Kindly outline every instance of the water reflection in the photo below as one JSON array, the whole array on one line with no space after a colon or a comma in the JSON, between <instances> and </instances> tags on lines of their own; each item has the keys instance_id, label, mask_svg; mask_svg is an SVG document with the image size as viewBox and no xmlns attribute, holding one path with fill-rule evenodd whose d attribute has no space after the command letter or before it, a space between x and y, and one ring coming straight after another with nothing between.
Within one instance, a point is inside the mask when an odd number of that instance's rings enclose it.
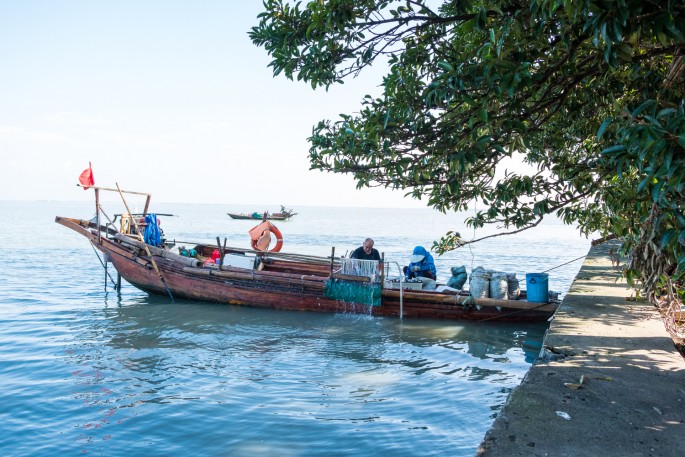
<instances>
[{"instance_id":1,"label":"water reflection","mask_svg":"<svg viewBox=\"0 0 685 457\"><path fill-rule=\"evenodd\" d=\"M239 431L240 439L230 445L238 437L231 433L202 449L213 455L225 448L238 452L244 442L264 442L271 452L285 445L280 438L286 435L301 442L320 441L320 450L335 448L335 442L348 442L354 426L355 446L372 453L379 449L395 455L415 455L418 449L456 449L455 455L471 455L473 446L482 438L483 423L492 420L513 386L523 377L546 328L545 324L488 323L405 320L358 315L273 311L189 301L170 302L166 297L108 292L105 306L85 308L71 324L77 343L71 347L65 362L74 368L72 398L83 406L80 414L71 414L74 442L94 451L100 447L111 452L110 440L120 443L134 441L145 423L166 424L150 432L153 440L167 440L174 429L177 433L188 417L208 434L217 437L229 430ZM405 452L395 453L398 435L407 447ZM324 455L309 449L298 455ZM273 430L282 430L285 435L275 435ZM137 452L146 450L141 442Z\"/></svg>"},{"instance_id":2,"label":"water reflection","mask_svg":"<svg viewBox=\"0 0 685 457\"><path fill-rule=\"evenodd\" d=\"M508 361L507 355L512 349L520 348L532 359L536 356L548 323L489 323L404 320L373 317L363 315L329 314L265 310L189 301L170 302L164 297L142 295L123 302L120 294L116 294L116 306L109 299L107 307L95 312L101 312L103 319L96 320L103 326L91 330L108 336L113 348L177 348L190 349L201 347L223 350L230 348L264 354L274 351L285 351L295 348L307 347L334 357L338 356L356 360L383 362L384 345L407 345L417 348L438 347L468 354L477 358L504 362Z\"/></svg>"},{"instance_id":3,"label":"water reflection","mask_svg":"<svg viewBox=\"0 0 685 457\"><path fill-rule=\"evenodd\" d=\"M225 389L225 383L244 386L274 382L269 388L283 389L287 377L295 384L300 383L315 384L317 389L328 390L335 385L352 387L349 391L353 398L367 397L409 376L440 383L449 380L509 382L521 376L537 355L546 324L531 324L418 321L379 318L355 315L335 315L264 310L191 302L170 303L163 297L142 296L127 300L122 304L91 311L90 326L83 330L82 341L101 341L107 349L100 349L96 354L80 353L78 363L95 365L100 372L108 371L117 382L137 385L147 401L172 402L180 398L175 389L182 378L204 383L220 390ZM285 390L299 388L289 384Z\"/></svg>"}]
</instances>

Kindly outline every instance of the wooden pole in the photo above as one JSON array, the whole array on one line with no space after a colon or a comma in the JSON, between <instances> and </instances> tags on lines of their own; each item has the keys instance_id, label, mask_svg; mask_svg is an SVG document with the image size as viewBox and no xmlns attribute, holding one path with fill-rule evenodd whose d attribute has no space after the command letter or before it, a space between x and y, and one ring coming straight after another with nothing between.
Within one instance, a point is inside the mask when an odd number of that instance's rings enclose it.
<instances>
[{"instance_id":1,"label":"wooden pole","mask_svg":"<svg viewBox=\"0 0 685 457\"><path fill-rule=\"evenodd\" d=\"M100 191L96 187L95 192L96 216L97 234L98 234L97 241L99 246L101 243L100 216L99 192Z\"/></svg>"},{"instance_id":2,"label":"wooden pole","mask_svg":"<svg viewBox=\"0 0 685 457\"><path fill-rule=\"evenodd\" d=\"M155 261L141 233L138 225L133 216L131 219L133 223L136 230L138 236L140 240L143 244L146 252L149 257L154 268L157 273L159 278L165 287L172 301L174 301L173 297L164 278ZM121 190L119 187L118 183L115 183L118 191L127 210L130 215L130 210Z\"/></svg>"},{"instance_id":3,"label":"wooden pole","mask_svg":"<svg viewBox=\"0 0 685 457\"><path fill-rule=\"evenodd\" d=\"M223 247L221 251L221 257L220 264L220 268L223 267L223 263L225 255L226 249L227 238L225 236L224 240Z\"/></svg>"},{"instance_id":4,"label":"wooden pole","mask_svg":"<svg viewBox=\"0 0 685 457\"><path fill-rule=\"evenodd\" d=\"M90 186L87 188L91 188L97 190L113 191L114 192L125 193L139 195L143 195L151 198L151 194L147 193L130 191L111 188L102 187L94 186ZM83 187L79 184L77 184L77 187Z\"/></svg>"},{"instance_id":5,"label":"wooden pole","mask_svg":"<svg viewBox=\"0 0 685 457\"><path fill-rule=\"evenodd\" d=\"M216 237L218 249L220 253L220 259L219 268L221 269L223 265L224 256L225 254L225 250L227 239L228 238L224 238L224 242L223 249L220 242L220 237L218 236Z\"/></svg>"},{"instance_id":6,"label":"wooden pole","mask_svg":"<svg viewBox=\"0 0 685 457\"><path fill-rule=\"evenodd\" d=\"M332 277L334 266L334 261L335 247L332 247L331 258L330 269L330 273Z\"/></svg>"},{"instance_id":7,"label":"wooden pole","mask_svg":"<svg viewBox=\"0 0 685 457\"><path fill-rule=\"evenodd\" d=\"M149 206L151 198L151 196L149 193L146 198L146 200L143 212L145 214L149 213L148 212Z\"/></svg>"},{"instance_id":8,"label":"wooden pole","mask_svg":"<svg viewBox=\"0 0 685 457\"><path fill-rule=\"evenodd\" d=\"M219 260L220 260L219 264L219 268L221 268L223 261L222 251L221 246L220 238L218 235L216 238L217 246L217 250L218 250L220 255Z\"/></svg>"}]
</instances>

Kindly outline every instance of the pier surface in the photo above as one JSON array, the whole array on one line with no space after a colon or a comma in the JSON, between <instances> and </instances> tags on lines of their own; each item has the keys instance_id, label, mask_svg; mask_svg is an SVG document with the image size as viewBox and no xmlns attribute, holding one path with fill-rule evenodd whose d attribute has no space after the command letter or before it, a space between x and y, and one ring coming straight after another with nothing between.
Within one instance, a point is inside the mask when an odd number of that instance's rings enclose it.
<instances>
[{"instance_id":1,"label":"pier surface","mask_svg":"<svg viewBox=\"0 0 685 457\"><path fill-rule=\"evenodd\" d=\"M685 456L685 362L676 349L656 309L651 304L627 300L631 293L621 275L612 265L608 250L616 244L604 244L592 248L549 328L544 344L546 355L530 369L520 386L513 390L507 402L486 435L477 453L478 457L547 456Z\"/></svg>"}]
</instances>

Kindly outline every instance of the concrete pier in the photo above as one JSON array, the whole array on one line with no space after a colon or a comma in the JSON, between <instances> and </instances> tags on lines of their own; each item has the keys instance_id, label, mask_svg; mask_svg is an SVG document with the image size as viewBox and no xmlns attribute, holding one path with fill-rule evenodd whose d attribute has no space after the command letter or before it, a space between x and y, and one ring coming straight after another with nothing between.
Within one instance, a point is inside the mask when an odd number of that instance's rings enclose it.
<instances>
[{"instance_id":1,"label":"concrete pier","mask_svg":"<svg viewBox=\"0 0 685 457\"><path fill-rule=\"evenodd\" d=\"M514 390L482 442L476 455L480 457L545 456L685 456L685 362L674 346L655 308L651 304L627 300L632 293L611 261L608 250L616 244L604 244L592 248L548 330L544 343L545 357L531 368L519 387Z\"/></svg>"}]
</instances>

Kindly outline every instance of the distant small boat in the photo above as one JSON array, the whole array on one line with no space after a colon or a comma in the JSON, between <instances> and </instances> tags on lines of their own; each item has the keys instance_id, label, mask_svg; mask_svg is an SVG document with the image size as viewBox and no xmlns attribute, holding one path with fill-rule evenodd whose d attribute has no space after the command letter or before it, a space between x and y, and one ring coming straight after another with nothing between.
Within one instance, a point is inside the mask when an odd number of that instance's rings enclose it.
<instances>
[{"instance_id":1,"label":"distant small boat","mask_svg":"<svg viewBox=\"0 0 685 457\"><path fill-rule=\"evenodd\" d=\"M289 210L282 206L280 212L272 213L267 212L263 213L258 212L246 213L226 213L231 219L246 220L264 220L264 214L266 214L266 220L276 220L285 221L298 214L291 209Z\"/></svg>"}]
</instances>

